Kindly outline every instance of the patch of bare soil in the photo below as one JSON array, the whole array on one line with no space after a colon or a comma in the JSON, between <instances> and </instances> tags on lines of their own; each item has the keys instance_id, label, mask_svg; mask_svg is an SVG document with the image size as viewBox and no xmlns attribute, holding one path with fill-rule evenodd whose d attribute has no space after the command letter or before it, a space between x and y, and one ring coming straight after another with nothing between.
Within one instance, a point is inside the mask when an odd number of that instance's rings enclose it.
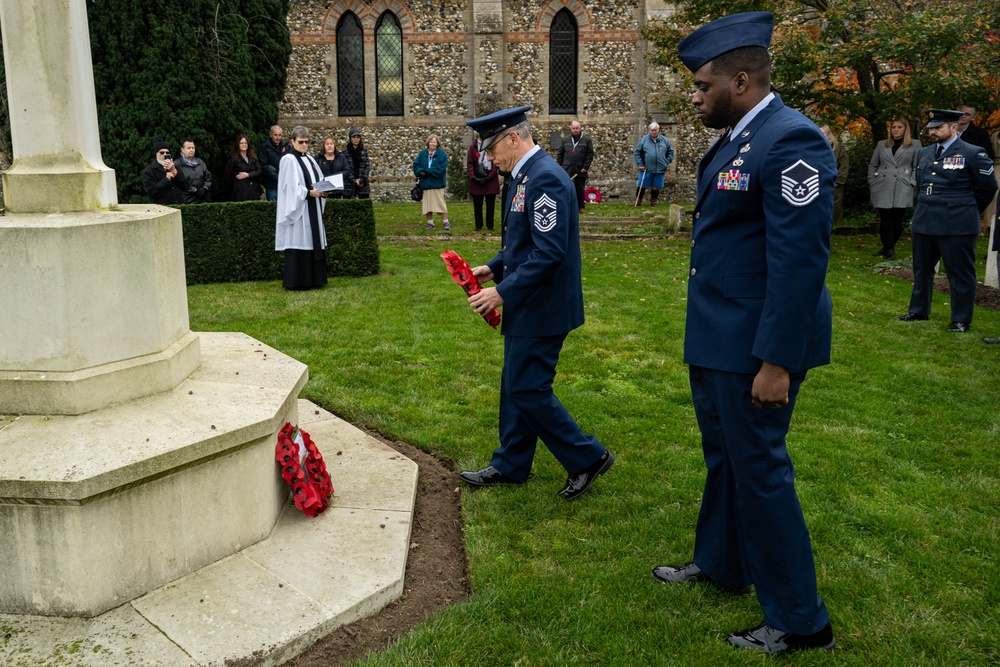
<instances>
[{"instance_id":1,"label":"patch of bare soil","mask_svg":"<svg viewBox=\"0 0 1000 667\"><path fill-rule=\"evenodd\" d=\"M977 284L975 301L975 305L985 309L996 310L1000 310L1000 289L981 284ZM911 270L898 268L891 269L882 269L881 272L886 275L890 275L896 278L913 282L913 274ZM934 289L939 292L947 294L950 292L950 287L946 276L940 276L935 278L934 283Z\"/></svg>"},{"instance_id":2,"label":"patch of bare soil","mask_svg":"<svg viewBox=\"0 0 1000 667\"><path fill-rule=\"evenodd\" d=\"M342 627L320 640L304 653L287 663L284 667L337 667L377 649L384 648L438 611L468 598L471 593L462 525L460 495L457 491L458 480L454 473L445 465L426 452L404 442L391 442L369 431L375 437L418 464L418 485L410 547L404 579L404 590L402 596L375 615Z\"/></svg>"},{"instance_id":3,"label":"patch of bare soil","mask_svg":"<svg viewBox=\"0 0 1000 667\"><path fill-rule=\"evenodd\" d=\"M378 649L384 648L438 611L468 598L471 593L462 525L460 495L457 491L458 480L450 468L426 452L404 442L391 442L357 424L353 424L418 464L418 484L410 546L404 579L404 590L401 597L376 614L339 628L282 667L338 667ZM262 655L227 662L227 667L252 667L260 662Z\"/></svg>"}]
</instances>

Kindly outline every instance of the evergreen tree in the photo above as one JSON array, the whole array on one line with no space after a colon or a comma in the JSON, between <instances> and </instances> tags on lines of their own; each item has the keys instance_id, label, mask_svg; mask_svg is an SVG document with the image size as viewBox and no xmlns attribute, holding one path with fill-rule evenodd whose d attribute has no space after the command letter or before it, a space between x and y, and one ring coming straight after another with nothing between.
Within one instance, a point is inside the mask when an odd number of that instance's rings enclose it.
<instances>
[{"instance_id":1,"label":"evergreen tree","mask_svg":"<svg viewBox=\"0 0 1000 667\"><path fill-rule=\"evenodd\" d=\"M223 194L221 172L236 135L244 131L255 141L267 136L268 128L277 121L279 101L283 98L291 46L285 22L289 0L92 0L88 9L103 157L107 165L115 169L120 199L124 202L146 202L141 185L141 171L153 159L152 146L158 136L163 136L177 155L181 141L190 137L215 177L215 198Z\"/></svg>"},{"instance_id":2,"label":"evergreen tree","mask_svg":"<svg viewBox=\"0 0 1000 667\"><path fill-rule=\"evenodd\" d=\"M270 126L277 122L279 101L283 98L291 47L286 21L290 0L90 0L87 6L102 149L105 164L115 170L120 202L137 203L148 201L141 187L141 172L153 158L152 146L158 136L164 137L177 155L181 139L194 139L199 157L205 160L216 179L215 196L223 195L221 171L237 134L246 133L256 142L266 137ZM0 154L9 135L5 83L0 71Z\"/></svg>"}]
</instances>

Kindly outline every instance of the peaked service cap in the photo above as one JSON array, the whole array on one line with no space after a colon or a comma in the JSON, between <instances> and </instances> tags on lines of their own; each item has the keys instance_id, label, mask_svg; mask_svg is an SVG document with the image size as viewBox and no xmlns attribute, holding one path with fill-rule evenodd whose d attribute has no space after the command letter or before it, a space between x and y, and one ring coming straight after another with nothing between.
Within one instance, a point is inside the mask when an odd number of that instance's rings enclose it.
<instances>
[{"instance_id":1,"label":"peaked service cap","mask_svg":"<svg viewBox=\"0 0 1000 667\"><path fill-rule=\"evenodd\" d=\"M478 133L482 142L482 150L486 150L488 146L506 130L510 129L527 120L526 114L532 107L528 105L498 111L469 121L465 124Z\"/></svg>"},{"instance_id":2,"label":"peaked service cap","mask_svg":"<svg viewBox=\"0 0 1000 667\"><path fill-rule=\"evenodd\" d=\"M947 123L958 123L963 113L957 110L929 109L925 111L928 121L925 128L932 128L940 126Z\"/></svg>"},{"instance_id":3,"label":"peaked service cap","mask_svg":"<svg viewBox=\"0 0 1000 667\"><path fill-rule=\"evenodd\" d=\"M678 45L679 58L690 71L695 72L708 62L729 51L739 48L753 46L769 48L773 30L773 14L769 12L746 12L721 17L697 29L682 40Z\"/></svg>"}]
</instances>

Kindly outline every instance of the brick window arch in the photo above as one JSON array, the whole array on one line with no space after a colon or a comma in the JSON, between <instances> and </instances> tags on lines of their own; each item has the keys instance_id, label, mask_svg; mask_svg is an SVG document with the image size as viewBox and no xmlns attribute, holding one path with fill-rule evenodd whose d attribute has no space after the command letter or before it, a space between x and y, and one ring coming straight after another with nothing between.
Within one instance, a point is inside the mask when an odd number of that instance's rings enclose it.
<instances>
[{"instance_id":1,"label":"brick window arch","mask_svg":"<svg viewBox=\"0 0 1000 667\"><path fill-rule=\"evenodd\" d=\"M399 20L393 12L387 11L381 15L376 24L375 31L376 85L376 114L382 116L403 116L403 49L402 30Z\"/></svg>"},{"instance_id":2,"label":"brick window arch","mask_svg":"<svg viewBox=\"0 0 1000 667\"><path fill-rule=\"evenodd\" d=\"M336 42L338 113L342 116L365 116L364 45L361 21L353 12L347 11L339 19L336 29Z\"/></svg>"},{"instance_id":3,"label":"brick window arch","mask_svg":"<svg viewBox=\"0 0 1000 667\"><path fill-rule=\"evenodd\" d=\"M555 14L551 23L549 39L549 114L576 114L578 47L578 29L575 17L566 7Z\"/></svg>"}]
</instances>

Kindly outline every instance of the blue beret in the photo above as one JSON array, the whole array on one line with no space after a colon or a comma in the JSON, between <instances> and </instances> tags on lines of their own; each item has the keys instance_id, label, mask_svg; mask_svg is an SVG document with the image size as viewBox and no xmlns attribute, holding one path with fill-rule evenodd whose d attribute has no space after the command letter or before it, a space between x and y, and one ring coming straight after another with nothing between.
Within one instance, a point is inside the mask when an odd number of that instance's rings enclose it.
<instances>
[{"instance_id":1,"label":"blue beret","mask_svg":"<svg viewBox=\"0 0 1000 667\"><path fill-rule=\"evenodd\" d=\"M769 12L747 12L722 17L699 28L682 40L678 45L679 58L690 71L695 72L708 62L727 52L738 48L754 46L769 48L773 29L773 14Z\"/></svg>"},{"instance_id":2,"label":"blue beret","mask_svg":"<svg viewBox=\"0 0 1000 667\"><path fill-rule=\"evenodd\" d=\"M929 109L924 112L927 114L928 121L925 127L930 128L937 127L946 123L958 123L962 115L962 111L953 110Z\"/></svg>"},{"instance_id":3,"label":"blue beret","mask_svg":"<svg viewBox=\"0 0 1000 667\"><path fill-rule=\"evenodd\" d=\"M527 120L526 114L532 107L528 105L502 110L468 121L466 124L478 133L482 142L482 149L485 150L503 131L514 127Z\"/></svg>"}]
</instances>

